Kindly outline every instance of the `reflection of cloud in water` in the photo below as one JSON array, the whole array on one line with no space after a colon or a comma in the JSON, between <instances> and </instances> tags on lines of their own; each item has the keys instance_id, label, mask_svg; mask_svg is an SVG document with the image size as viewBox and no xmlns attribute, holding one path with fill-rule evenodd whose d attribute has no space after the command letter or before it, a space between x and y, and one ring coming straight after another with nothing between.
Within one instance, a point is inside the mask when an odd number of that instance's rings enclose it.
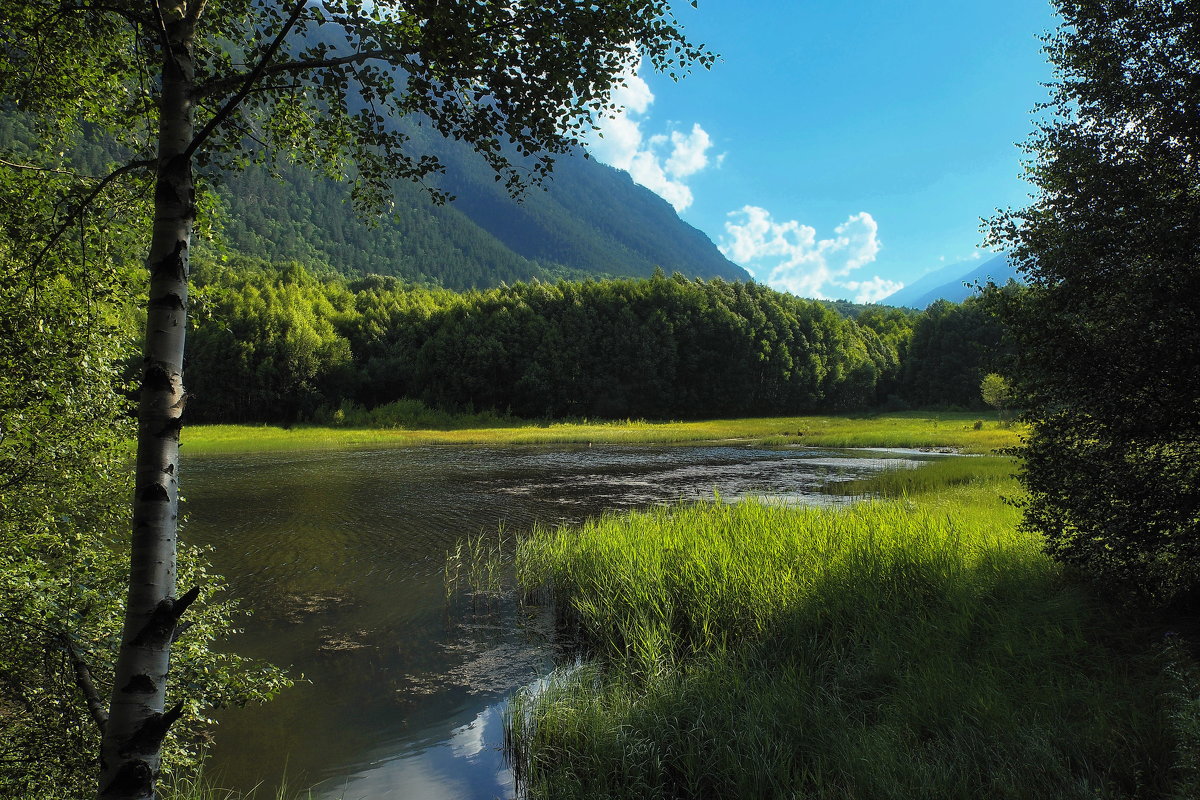
<instances>
[{"instance_id":1,"label":"reflection of cloud in water","mask_svg":"<svg viewBox=\"0 0 1200 800\"><path fill-rule=\"evenodd\" d=\"M420 759L411 758L387 764L348 778L340 784L316 788L313 796L318 800L399 800L403 798L420 798L424 800L457 800L467 795L465 782L435 770L429 764L421 763Z\"/></svg>"},{"instance_id":2,"label":"reflection of cloud in water","mask_svg":"<svg viewBox=\"0 0 1200 800\"><path fill-rule=\"evenodd\" d=\"M512 797L514 793L513 775L502 757L504 701L484 708L473 720L450 730L440 743L422 750L383 760L362 768L356 773L336 782L330 781L314 789L313 800L460 800L471 797Z\"/></svg>"},{"instance_id":3,"label":"reflection of cloud in water","mask_svg":"<svg viewBox=\"0 0 1200 800\"><path fill-rule=\"evenodd\" d=\"M918 463L886 452L857 457L818 450L762 450L716 447L697 450L643 450L636 454L600 450L577 454L573 469L564 469L550 481L530 475L533 479L516 480L495 490L504 494L527 497L562 507L602 505L609 508L627 508L681 501L707 501L716 495L731 503L754 497L773 497L787 504L839 504L845 500L831 498L820 490L823 485L861 478L879 470L914 467ZM597 465L610 468L596 472Z\"/></svg>"},{"instance_id":4,"label":"reflection of cloud in water","mask_svg":"<svg viewBox=\"0 0 1200 800\"><path fill-rule=\"evenodd\" d=\"M481 712L469 723L452 730L448 743L455 756L461 758L473 758L483 751L486 745L485 740L485 729L491 724L502 724L502 716L498 706L490 706Z\"/></svg>"}]
</instances>

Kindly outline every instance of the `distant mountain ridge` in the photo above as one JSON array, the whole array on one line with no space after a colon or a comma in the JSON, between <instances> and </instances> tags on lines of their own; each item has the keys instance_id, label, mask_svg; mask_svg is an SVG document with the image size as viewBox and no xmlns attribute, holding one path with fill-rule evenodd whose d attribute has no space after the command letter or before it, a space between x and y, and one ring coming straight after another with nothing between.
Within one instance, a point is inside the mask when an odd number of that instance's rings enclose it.
<instances>
[{"instance_id":1,"label":"distant mountain ridge","mask_svg":"<svg viewBox=\"0 0 1200 800\"><path fill-rule=\"evenodd\" d=\"M981 285L991 281L1001 286L1011 279L1020 280L1016 270L1004 253L981 262L975 260L956 263L931 272L879 301L881 305L921 309L940 299L956 302L961 302L974 293L976 284Z\"/></svg>"},{"instance_id":2,"label":"distant mountain ridge","mask_svg":"<svg viewBox=\"0 0 1200 800\"><path fill-rule=\"evenodd\" d=\"M479 156L462 143L442 140L418 129L412 138L439 157L447 171L432 182L457 199L440 207L416 184L397 183L395 210L371 227L345 203L348 187L286 164L276 169L278 180L264 167L252 167L223 181L219 191L227 214L223 238L235 250L272 261L289 260L326 264L347 275L375 273L462 290L537 279L604 277L649 277L658 268L695 277L748 281L751 275L725 257L706 235L681 220L667 201L631 180L629 175L585 157L582 151L559 157L545 188L533 188L514 201Z\"/></svg>"}]
</instances>

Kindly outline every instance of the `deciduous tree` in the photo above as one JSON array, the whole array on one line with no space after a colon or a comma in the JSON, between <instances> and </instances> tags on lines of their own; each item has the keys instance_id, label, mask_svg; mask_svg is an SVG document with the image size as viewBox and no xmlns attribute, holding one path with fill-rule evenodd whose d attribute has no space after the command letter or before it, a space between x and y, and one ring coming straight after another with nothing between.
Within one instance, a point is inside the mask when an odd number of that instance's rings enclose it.
<instances>
[{"instance_id":1,"label":"deciduous tree","mask_svg":"<svg viewBox=\"0 0 1200 800\"><path fill-rule=\"evenodd\" d=\"M47 135L60 135L84 125L103 130L130 156L107 176L72 191L56 225L27 241L33 270L63 239L94 200L127 178L152 176L153 213L148 217L150 279L141 376L130 582L125 626L101 755L101 798L154 797L162 738L184 707L164 708L169 652L182 614L196 596L196 587L176 597L176 524L179 481L178 443L186 397L182 379L191 241L198 212L196 169L207 179L249 160L287 159L351 179L353 200L365 209L385 208L391 180L425 178L441 168L420 137L403 134L388 121L404 115L418 119L433 134L471 142L510 190L516 190L547 175L553 155L576 147L600 114L613 109L611 89L644 55L654 67L675 76L693 64L709 65L714 57L685 39L666 0L620 0L591 4L566 0L499 2L300 0L285 4L247 0L16 0L0 5L0 96L43 121Z\"/></svg>"},{"instance_id":2,"label":"deciduous tree","mask_svg":"<svg viewBox=\"0 0 1200 800\"><path fill-rule=\"evenodd\" d=\"M1029 177L1039 191L1032 206L1000 215L993 223L993 239L1014 254L1030 288L995 298L1018 350L1011 374L1032 427L1024 453L1022 477L1029 491L1024 524L1045 535L1051 555L1133 595L1166 603L1200 589L1200 358L1200 111L1200 4L1192 0L1057 0L1063 23L1046 47L1057 74L1049 113L1030 145Z\"/></svg>"}]
</instances>

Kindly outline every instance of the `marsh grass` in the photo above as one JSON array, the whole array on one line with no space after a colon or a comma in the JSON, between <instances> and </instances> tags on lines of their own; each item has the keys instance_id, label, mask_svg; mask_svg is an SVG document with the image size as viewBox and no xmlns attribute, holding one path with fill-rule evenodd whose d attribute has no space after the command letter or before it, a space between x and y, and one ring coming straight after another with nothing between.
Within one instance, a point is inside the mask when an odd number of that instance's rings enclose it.
<instances>
[{"instance_id":1,"label":"marsh grass","mask_svg":"<svg viewBox=\"0 0 1200 800\"><path fill-rule=\"evenodd\" d=\"M480 533L459 541L446 555L444 571L445 598L448 604L456 595L466 595L470 600L472 611L478 611L481 607L488 608L511 590L511 568L515 540L501 528L493 534Z\"/></svg>"},{"instance_id":2,"label":"marsh grass","mask_svg":"<svg viewBox=\"0 0 1200 800\"><path fill-rule=\"evenodd\" d=\"M863 416L819 416L739 419L678 422L651 422L640 420L593 422L588 420L552 423L511 420L481 428L449 416L437 427L353 427L217 425L189 426L183 434L187 454L199 454L453 444L498 446L532 444L679 444L732 440L776 446L952 448L969 453L984 453L1018 444L1019 427L1002 428L993 418L977 431L974 427L975 414L914 412Z\"/></svg>"},{"instance_id":3,"label":"marsh grass","mask_svg":"<svg viewBox=\"0 0 1200 800\"><path fill-rule=\"evenodd\" d=\"M174 775L159 786L159 796L164 800L312 800L312 790L300 790L290 789L285 782L270 792L257 787L242 791L220 787L205 775L202 769L199 773L187 775Z\"/></svg>"},{"instance_id":4,"label":"marsh grass","mask_svg":"<svg viewBox=\"0 0 1200 800\"><path fill-rule=\"evenodd\" d=\"M1017 469L1016 460L1003 456L981 456L972 458L944 457L923 464L917 469L895 469L885 470L865 478L831 483L822 488L825 493L849 496L899 498L920 496L926 503L933 502L937 494L951 488L972 486L990 488L1000 496L1017 494L1018 488L1011 480Z\"/></svg>"},{"instance_id":5,"label":"marsh grass","mask_svg":"<svg viewBox=\"0 0 1200 800\"><path fill-rule=\"evenodd\" d=\"M1085 590L1066 581L1035 540L1016 530L1017 510L997 497L1016 490L1004 459L946 459L919 469L880 475L874 490L899 496L839 509L792 508L763 502L693 505L606 517L578 528L539 532L518 546L517 572L520 585L552 597L592 657L584 666L552 676L539 690L518 695L510 713L509 749L519 779L532 797L913 798L1103 798L1164 796L1178 776L1180 735L1161 723L1168 697L1187 677L1172 682L1144 646L1143 633Z\"/></svg>"}]
</instances>

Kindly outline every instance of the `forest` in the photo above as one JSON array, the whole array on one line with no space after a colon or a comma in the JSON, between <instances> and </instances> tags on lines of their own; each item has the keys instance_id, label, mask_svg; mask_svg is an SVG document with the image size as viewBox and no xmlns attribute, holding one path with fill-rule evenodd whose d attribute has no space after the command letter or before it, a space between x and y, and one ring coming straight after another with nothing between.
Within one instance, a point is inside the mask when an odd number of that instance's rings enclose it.
<instances>
[{"instance_id":1,"label":"forest","mask_svg":"<svg viewBox=\"0 0 1200 800\"><path fill-rule=\"evenodd\" d=\"M980 381L1002 358L1000 328L975 298L959 305L942 301L919 313L881 307L858 307L852 319L824 304L776 291L759 284L667 276L660 270L653 278L519 283L463 293L408 285L392 277L320 275L295 262L280 267L236 256L224 262L198 260L189 370L189 417L197 422L330 422L405 398L450 411L491 411L528 419L600 418L690 419L916 407L958 409L981 408Z\"/></svg>"}]
</instances>

